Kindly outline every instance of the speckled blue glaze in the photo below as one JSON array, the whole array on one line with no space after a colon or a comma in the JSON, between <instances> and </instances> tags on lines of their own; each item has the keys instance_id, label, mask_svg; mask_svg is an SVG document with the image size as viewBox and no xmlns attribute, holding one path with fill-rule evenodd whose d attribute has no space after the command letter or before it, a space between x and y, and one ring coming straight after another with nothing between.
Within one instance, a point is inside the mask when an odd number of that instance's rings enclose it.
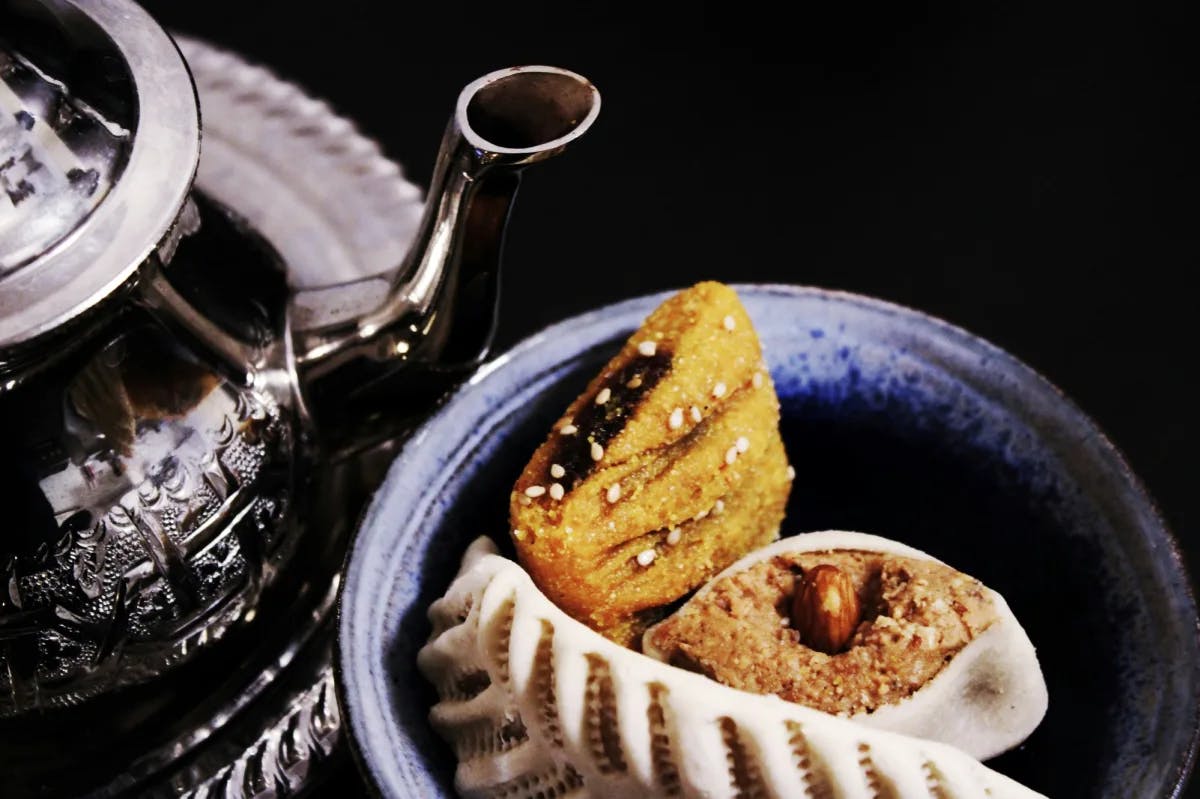
<instances>
[{"instance_id":1,"label":"speckled blue glaze","mask_svg":"<svg viewBox=\"0 0 1200 799\"><path fill-rule=\"evenodd\" d=\"M1196 609L1173 540L1140 484L1094 424L1045 380L1007 354L960 329L910 310L850 295L787 286L739 286L739 292L761 337L783 408L781 430L797 475L783 533L829 528L855 529L892 537L930 552L981 579L1004 594L1036 645L1051 694L1048 717L1022 747L991 762L994 767L1051 796L1151 797L1179 795L1195 752L1200 674ZM443 406L407 443L368 511L350 555L341 603L338 662L344 708L363 768L385 796L452 796L453 755L425 721L434 694L415 669L415 655L430 631L424 610L448 586L467 542L486 533L507 547L507 496L516 476L557 415L663 296L634 299L553 326L490 364Z\"/></svg>"}]
</instances>

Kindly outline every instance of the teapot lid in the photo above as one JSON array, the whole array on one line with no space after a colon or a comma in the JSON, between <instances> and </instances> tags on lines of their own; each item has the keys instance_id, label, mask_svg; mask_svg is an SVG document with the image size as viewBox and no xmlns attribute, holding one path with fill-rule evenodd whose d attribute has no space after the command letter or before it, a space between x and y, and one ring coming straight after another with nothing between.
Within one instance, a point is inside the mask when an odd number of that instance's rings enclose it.
<instances>
[{"instance_id":1,"label":"teapot lid","mask_svg":"<svg viewBox=\"0 0 1200 799\"><path fill-rule=\"evenodd\" d=\"M140 265L171 232L191 187L199 157L199 116L195 90L181 54L163 29L133 0L0 0L0 350L38 337L87 311L128 281Z\"/></svg>"}]
</instances>

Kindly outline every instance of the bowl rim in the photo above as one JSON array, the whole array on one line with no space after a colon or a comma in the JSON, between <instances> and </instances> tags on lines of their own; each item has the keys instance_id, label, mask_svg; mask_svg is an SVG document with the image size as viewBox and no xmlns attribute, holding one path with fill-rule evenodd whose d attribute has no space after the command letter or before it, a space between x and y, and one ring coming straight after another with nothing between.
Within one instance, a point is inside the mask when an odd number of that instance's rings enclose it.
<instances>
[{"instance_id":1,"label":"bowl rim","mask_svg":"<svg viewBox=\"0 0 1200 799\"><path fill-rule=\"evenodd\" d=\"M351 641L355 638L346 608L348 595L364 569L359 555L366 532L384 502L385 490L410 455L463 395L474 391L492 375L557 338L559 334L575 328L588 326L606 317L623 315L637 307L651 309L681 289L670 289L617 301L562 319L526 337L480 367L471 377L439 400L427 416L398 449L386 475L359 518L346 553L336 604L336 640L333 662L337 700L345 723L347 741L357 768L375 795L388 796L359 736L366 734L350 700L351 693L373 691L368 685L358 685L358 677L351 665ZM1195 643L1200 649L1200 618L1194 585L1175 534L1162 513L1157 501L1131 467L1125 456L1098 424L1055 383L1005 349L955 324L921 310L855 292L797 284L775 283L728 283L741 297L749 295L826 301L908 320L999 360L1051 394L1097 444L1101 455L1108 458L1161 530L1168 563L1177 571ZM1192 664L1193 682L1199 687L1193 696L1189 740L1171 778L1171 787L1163 799L1180 799L1190 780L1200 749L1200 658Z\"/></svg>"}]
</instances>

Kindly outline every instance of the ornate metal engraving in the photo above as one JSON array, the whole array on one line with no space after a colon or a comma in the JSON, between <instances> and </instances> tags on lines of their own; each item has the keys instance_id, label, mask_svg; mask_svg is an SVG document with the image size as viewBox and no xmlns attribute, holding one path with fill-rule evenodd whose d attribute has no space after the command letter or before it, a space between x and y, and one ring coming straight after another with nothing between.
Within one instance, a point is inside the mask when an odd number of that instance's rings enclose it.
<instances>
[{"instance_id":1,"label":"ornate metal engraving","mask_svg":"<svg viewBox=\"0 0 1200 799\"><path fill-rule=\"evenodd\" d=\"M151 386L173 384L181 390L152 398L125 369L136 349L138 309L101 333L109 343L79 363L64 365L62 383L43 393L41 384L9 394L6 401L24 403L16 429L27 442L14 484L0 467L0 486L48 501L33 525L15 514L0 517L0 729L0 736L15 743L0 753L5 795L265 796L304 791L343 738L331 671L331 612L346 535L362 500L387 462L327 464L317 481L291 486L293 475L310 475L290 382L274 372L247 387L201 367L202 352L173 330L171 353L150 356ZM194 75L204 114L205 148L196 185L201 195L230 209L281 256L288 286L307 288L384 273L405 254L423 209L422 194L377 147L326 106L263 70L193 40L178 40ZM240 269L243 242L229 241L211 253ZM195 248L212 224L181 244L176 264ZM163 380L165 364L180 362L192 373ZM177 235L158 248L160 261L170 261ZM17 744L8 735L33 728L45 730ZM178 234L196 229L186 209ZM205 670L214 663L229 674L220 680ZM303 326L304 308L293 308L292 324ZM71 768L63 768L62 751L71 751ZM9 433L0 406L0 438ZM262 299L267 312L280 303Z\"/></svg>"},{"instance_id":2,"label":"ornate metal engraving","mask_svg":"<svg viewBox=\"0 0 1200 799\"><path fill-rule=\"evenodd\" d=\"M242 606L252 606L264 582L264 563L279 551L287 507L285 481L261 479L266 472L289 473L292 457L289 428L285 413L270 394L231 386L178 350L168 349L157 329L140 328L126 332L94 356L66 386L56 424L37 430L31 448L43 454L39 486L54 514L58 537L5 552L0 600L0 716L31 708L70 705L98 690L151 678L198 650L198 642L218 639Z\"/></svg>"},{"instance_id":3,"label":"ornate metal engraving","mask_svg":"<svg viewBox=\"0 0 1200 799\"><path fill-rule=\"evenodd\" d=\"M290 709L271 721L256 742L241 755L212 775L193 774L183 775L153 795L165 797L181 795L187 799L227 799L231 797L269 797L293 795L311 781L324 760L330 756L341 740L341 717L336 698L332 671L326 658L325 666L312 686L295 697Z\"/></svg>"}]
</instances>

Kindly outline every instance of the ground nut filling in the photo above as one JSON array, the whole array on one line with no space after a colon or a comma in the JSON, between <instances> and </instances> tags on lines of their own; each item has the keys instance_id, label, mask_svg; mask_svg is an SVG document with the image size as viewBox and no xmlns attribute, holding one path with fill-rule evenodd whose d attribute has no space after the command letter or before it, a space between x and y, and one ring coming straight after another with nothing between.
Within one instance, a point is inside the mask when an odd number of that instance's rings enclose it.
<instances>
[{"instance_id":1,"label":"ground nut filling","mask_svg":"<svg viewBox=\"0 0 1200 799\"><path fill-rule=\"evenodd\" d=\"M726 685L760 694L771 694L827 712L847 715L867 712L909 696L938 674L954 655L998 617L983 584L947 566L914 558L860 551L786 553L719 580L650 632L652 644L671 664L698 672ZM804 646L789 614L798 576L819 564L832 564L850 576L862 606L862 619L844 650L831 656Z\"/></svg>"}]
</instances>

